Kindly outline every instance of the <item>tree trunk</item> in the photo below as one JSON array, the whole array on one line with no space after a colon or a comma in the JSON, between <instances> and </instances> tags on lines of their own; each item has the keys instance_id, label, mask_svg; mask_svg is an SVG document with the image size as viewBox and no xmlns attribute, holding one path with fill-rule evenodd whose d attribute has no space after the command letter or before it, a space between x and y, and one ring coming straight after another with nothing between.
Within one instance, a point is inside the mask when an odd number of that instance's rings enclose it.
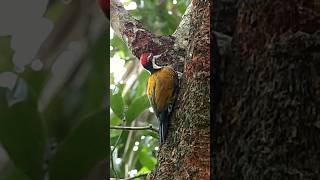
<instances>
[{"instance_id":1,"label":"tree trunk","mask_svg":"<svg viewBox=\"0 0 320 180\"><path fill-rule=\"evenodd\" d=\"M210 0L193 0L189 6L180 24L175 33L171 36L162 36L158 37L143 28L142 24L131 17L123 8L119 2L115 0L111 0L111 24L116 33L125 41L132 52L138 59L143 52L152 52L155 54L162 54L161 58L157 59L157 64L162 65L172 65L175 69L183 73L180 83L180 92L171 118L169 124L168 134L165 142L160 148L158 156L158 166L148 175L148 179L209 179L210 171L210 100L209 96L210 78L210 14L209 8Z\"/></svg>"},{"instance_id":2,"label":"tree trunk","mask_svg":"<svg viewBox=\"0 0 320 180\"><path fill-rule=\"evenodd\" d=\"M210 100L209 96L210 78L210 25L209 0L207 1L192 1L192 8L190 36L186 56L183 79L180 85L180 92L175 111L171 120L167 141L161 148L158 159L158 168L154 171L152 179L209 179L210 171Z\"/></svg>"},{"instance_id":3,"label":"tree trunk","mask_svg":"<svg viewBox=\"0 0 320 180\"><path fill-rule=\"evenodd\" d=\"M216 129L220 129L218 139L218 175L220 179L320 179L320 56L319 52L320 46L320 26L319 1L296 0L298 1L276 0L257 1L253 0L244 0L239 2L237 13L233 15L236 22L226 21L215 24L215 30L233 37L232 45L234 54L230 58L222 57L221 77L222 85L221 115L222 120ZM217 6L214 19L224 19L216 16L224 14L224 10L235 8L234 4L222 0L217 3L224 4L224 8ZM234 32L229 31L227 27L235 27Z\"/></svg>"}]
</instances>

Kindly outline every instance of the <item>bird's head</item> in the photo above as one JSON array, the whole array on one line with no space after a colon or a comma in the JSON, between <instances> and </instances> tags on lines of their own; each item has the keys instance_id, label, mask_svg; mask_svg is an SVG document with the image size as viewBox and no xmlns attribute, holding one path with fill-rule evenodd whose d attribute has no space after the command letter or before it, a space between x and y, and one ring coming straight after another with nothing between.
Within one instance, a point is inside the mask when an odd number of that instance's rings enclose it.
<instances>
[{"instance_id":1,"label":"bird's head","mask_svg":"<svg viewBox=\"0 0 320 180\"><path fill-rule=\"evenodd\" d=\"M140 62L143 67L151 73L152 73L156 70L162 68L155 63L155 59L159 58L161 56L159 55L155 56L154 57L152 53L143 53L140 57Z\"/></svg>"}]
</instances>

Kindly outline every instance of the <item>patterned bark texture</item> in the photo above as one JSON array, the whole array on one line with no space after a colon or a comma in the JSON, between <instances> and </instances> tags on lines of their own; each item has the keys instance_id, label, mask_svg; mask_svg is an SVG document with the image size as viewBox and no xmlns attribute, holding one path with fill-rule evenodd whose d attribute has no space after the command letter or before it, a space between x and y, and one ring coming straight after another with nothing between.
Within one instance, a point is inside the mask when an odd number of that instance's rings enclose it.
<instances>
[{"instance_id":1,"label":"patterned bark texture","mask_svg":"<svg viewBox=\"0 0 320 180\"><path fill-rule=\"evenodd\" d=\"M193 0L192 5L190 18L189 39L185 55L184 73L180 85L180 91L178 100L169 126L168 139L162 147L159 153L158 166L149 177L149 179L210 179L210 97L209 99L210 90L210 12L209 14L210 0Z\"/></svg>"},{"instance_id":2,"label":"patterned bark texture","mask_svg":"<svg viewBox=\"0 0 320 180\"><path fill-rule=\"evenodd\" d=\"M221 120L218 138L218 175L220 179L269 179L273 180L280 179L320 179L320 61L320 25L319 2L303 0L290 1L282 0L244 0L238 2L237 9L238 14L234 14L235 24L226 24L220 27L235 27L234 32L230 35L232 39L232 57L223 59L221 70L222 83ZM215 30L223 33L227 32L217 25ZM229 20L224 23L233 23ZM216 9L217 13L222 10ZM229 8L233 8L232 3Z\"/></svg>"}]
</instances>

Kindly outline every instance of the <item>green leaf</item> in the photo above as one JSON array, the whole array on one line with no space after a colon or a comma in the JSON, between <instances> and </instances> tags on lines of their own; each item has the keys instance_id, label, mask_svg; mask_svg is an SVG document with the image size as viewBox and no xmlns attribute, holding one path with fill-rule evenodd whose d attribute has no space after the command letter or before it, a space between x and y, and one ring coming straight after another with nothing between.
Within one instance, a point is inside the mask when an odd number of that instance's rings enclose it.
<instances>
[{"instance_id":1,"label":"green leaf","mask_svg":"<svg viewBox=\"0 0 320 180\"><path fill-rule=\"evenodd\" d=\"M139 74L138 79L140 83L146 83L147 80L149 76L149 73L145 70L143 71Z\"/></svg>"},{"instance_id":2,"label":"green leaf","mask_svg":"<svg viewBox=\"0 0 320 180\"><path fill-rule=\"evenodd\" d=\"M187 7L190 2L186 1L178 1L177 5L178 9L181 13L184 13Z\"/></svg>"},{"instance_id":3,"label":"green leaf","mask_svg":"<svg viewBox=\"0 0 320 180\"><path fill-rule=\"evenodd\" d=\"M124 102L122 96L122 89L117 86L115 91L114 92L110 94L110 99L111 99L110 103L112 111L121 119L123 118L124 106Z\"/></svg>"},{"instance_id":4,"label":"green leaf","mask_svg":"<svg viewBox=\"0 0 320 180\"><path fill-rule=\"evenodd\" d=\"M110 138L119 137L121 134L121 130L119 130L111 129L110 132Z\"/></svg>"},{"instance_id":5,"label":"green leaf","mask_svg":"<svg viewBox=\"0 0 320 180\"><path fill-rule=\"evenodd\" d=\"M121 121L121 119L117 116L113 114L111 114L110 123L110 125L118 125Z\"/></svg>"},{"instance_id":6,"label":"green leaf","mask_svg":"<svg viewBox=\"0 0 320 180\"><path fill-rule=\"evenodd\" d=\"M145 136L149 136L148 135L153 137L154 138L159 139L159 137L158 133L156 133L153 131L145 131L144 134Z\"/></svg>"},{"instance_id":7,"label":"green leaf","mask_svg":"<svg viewBox=\"0 0 320 180\"><path fill-rule=\"evenodd\" d=\"M150 171L150 169L145 166L144 166L139 170L137 175L147 173L151 172Z\"/></svg>"},{"instance_id":8,"label":"green leaf","mask_svg":"<svg viewBox=\"0 0 320 180\"><path fill-rule=\"evenodd\" d=\"M136 99L132 102L128 108L128 110L126 114L126 118L127 124L130 124L134 119L138 117L138 115L146 109L150 107L150 104L148 99L146 95L145 95Z\"/></svg>"},{"instance_id":9,"label":"green leaf","mask_svg":"<svg viewBox=\"0 0 320 180\"><path fill-rule=\"evenodd\" d=\"M141 164L142 164L149 169L153 169L157 161L155 157L152 156L147 154L148 151L147 148L143 148L139 153L139 160Z\"/></svg>"},{"instance_id":10,"label":"green leaf","mask_svg":"<svg viewBox=\"0 0 320 180\"><path fill-rule=\"evenodd\" d=\"M143 71L139 74L138 79L138 84L136 88L135 89L136 95L140 95L145 94L146 83L148 78L149 74L147 71Z\"/></svg>"},{"instance_id":11,"label":"green leaf","mask_svg":"<svg viewBox=\"0 0 320 180\"><path fill-rule=\"evenodd\" d=\"M51 160L49 169L50 175L50 180L70 180L83 179L96 164L104 160L107 156L107 136L106 138L107 130L105 116L105 111L100 111L83 119L70 133L67 137L58 147L56 153Z\"/></svg>"},{"instance_id":12,"label":"green leaf","mask_svg":"<svg viewBox=\"0 0 320 180\"><path fill-rule=\"evenodd\" d=\"M111 57L113 57L116 53L120 53L118 55L123 59L124 59L129 56L128 49L124 42L119 37L115 35L112 39L111 38L110 45L115 49L110 52Z\"/></svg>"},{"instance_id":13,"label":"green leaf","mask_svg":"<svg viewBox=\"0 0 320 180\"><path fill-rule=\"evenodd\" d=\"M44 178L42 176L43 172L42 168L43 162L45 142L45 135L44 130L43 123L38 114L37 107L37 103L35 99L31 94L30 90L25 100L14 104L9 107L6 100L5 95L5 90L0 88L0 107L1 111L0 116L0 140L3 146L14 163L16 167L20 169L33 180L39 180Z\"/></svg>"},{"instance_id":14,"label":"green leaf","mask_svg":"<svg viewBox=\"0 0 320 180\"><path fill-rule=\"evenodd\" d=\"M105 84L107 82L106 79L110 79L109 75L111 74L107 73L106 62L110 54L109 51L106 51L106 45L109 41L108 32L104 32L97 40L97 41L91 44L88 49L89 51L89 56L87 60L88 62L83 64L84 67L91 67L86 80L82 87L80 92L83 96L82 100L79 100L80 104L78 106L82 106L81 111L80 109L81 115L78 117L83 117L83 115L93 112L101 108L101 104L102 99L106 99L105 102L110 102L109 96L105 98L106 94L105 93L106 89Z\"/></svg>"}]
</instances>

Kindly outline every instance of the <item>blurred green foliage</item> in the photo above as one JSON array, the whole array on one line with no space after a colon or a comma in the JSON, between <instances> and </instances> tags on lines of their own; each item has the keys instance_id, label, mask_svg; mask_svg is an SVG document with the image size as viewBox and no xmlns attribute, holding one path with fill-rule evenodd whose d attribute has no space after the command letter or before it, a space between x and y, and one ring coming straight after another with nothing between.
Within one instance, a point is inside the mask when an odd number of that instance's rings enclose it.
<instances>
[{"instance_id":1,"label":"blurred green foliage","mask_svg":"<svg viewBox=\"0 0 320 180\"><path fill-rule=\"evenodd\" d=\"M149 73L141 68L136 58L131 53L123 42L118 36L111 34L110 45L111 69L110 84L110 109L110 126L129 126L144 127L150 124L157 128L158 123L153 113L149 111L150 104L145 92L146 83ZM156 166L156 155L158 147L158 137L157 133L148 130L140 131L124 131L111 129L110 134L110 149L113 150L111 155L110 170L111 177L117 177L121 178L135 176L142 173L150 172ZM169 35L173 33L178 25L182 16L184 13L189 2L188 0L124 0L123 4L130 14L143 23L147 29L158 35ZM124 61L125 74L119 79L119 74L113 69L119 66L120 61ZM138 179L145 179L145 177L137 178Z\"/></svg>"},{"instance_id":2,"label":"blurred green foliage","mask_svg":"<svg viewBox=\"0 0 320 180\"><path fill-rule=\"evenodd\" d=\"M6 150L12 161L21 169L32 179L41 179L43 158L45 143L45 135L43 126L42 121L37 111L36 107L36 100L34 96L29 92L27 99L10 107L7 106L7 101L4 95L6 93L1 93L1 101L0 107L2 112L0 115L0 139L3 146Z\"/></svg>"},{"instance_id":3,"label":"blurred green foliage","mask_svg":"<svg viewBox=\"0 0 320 180\"><path fill-rule=\"evenodd\" d=\"M11 49L11 36L0 37L0 73L5 72L13 72L17 75L18 79L15 84L15 88L11 90L0 86L0 148L3 148L9 157L9 161L0 170L0 180L41 180L49 178L51 180L72 180L85 179L95 167L98 164L106 160L108 156L107 149L107 115L105 107L107 94L107 82L109 78L107 71L107 59L109 52L106 47L109 41L108 36L109 32L104 32L95 40L89 39L89 43L85 50L79 64L72 70L72 74L54 96L45 109L40 113L38 109L41 95L50 79L52 75L51 69L52 65L44 66L40 71L36 71L28 65L24 71L20 73L16 73L12 60L13 56L15 52ZM61 20L60 16L62 11L66 6L62 1L50 1L45 17L54 22ZM25 88L19 89L20 86ZM22 94L26 94L25 98ZM18 100L14 101L16 97Z\"/></svg>"}]
</instances>

